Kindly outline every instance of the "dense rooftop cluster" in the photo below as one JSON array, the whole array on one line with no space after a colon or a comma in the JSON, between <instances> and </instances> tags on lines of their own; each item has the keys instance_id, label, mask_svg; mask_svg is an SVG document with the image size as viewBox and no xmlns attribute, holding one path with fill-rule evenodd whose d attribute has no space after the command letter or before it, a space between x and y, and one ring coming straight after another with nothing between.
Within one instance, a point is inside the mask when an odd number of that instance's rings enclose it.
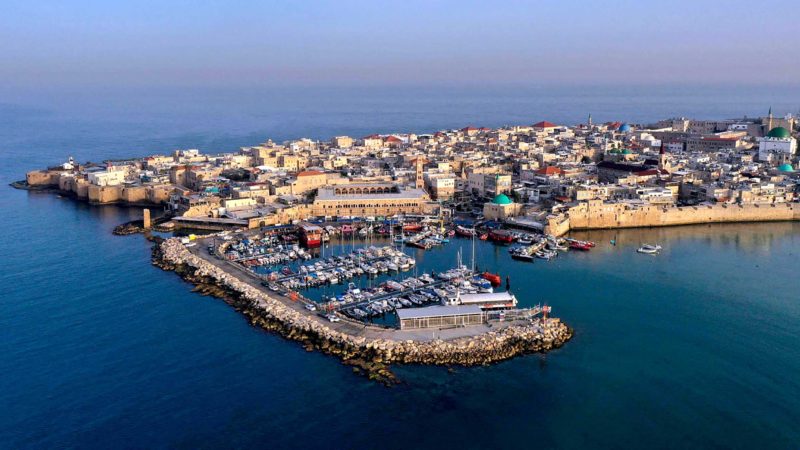
<instances>
[{"instance_id":1,"label":"dense rooftop cluster","mask_svg":"<svg viewBox=\"0 0 800 450\"><path fill-rule=\"evenodd\" d=\"M686 205L704 203L782 203L795 201L798 159L794 117L775 118L771 113L764 118L710 121L675 118L644 126L619 122L565 126L542 120L532 125L508 126L495 129L471 126L427 134L377 134L356 138L340 135L328 141L301 139L279 143L270 141L233 152L213 155L190 149L126 161L79 165L71 161L49 172L51 184L57 171L59 188L79 192L84 188L90 200L99 202L124 201L137 192L149 203L166 203L176 215L240 220L254 226L318 217L412 214L471 214L501 221L520 216L535 222L583 201L596 200L647 204Z\"/></svg>"}]
</instances>

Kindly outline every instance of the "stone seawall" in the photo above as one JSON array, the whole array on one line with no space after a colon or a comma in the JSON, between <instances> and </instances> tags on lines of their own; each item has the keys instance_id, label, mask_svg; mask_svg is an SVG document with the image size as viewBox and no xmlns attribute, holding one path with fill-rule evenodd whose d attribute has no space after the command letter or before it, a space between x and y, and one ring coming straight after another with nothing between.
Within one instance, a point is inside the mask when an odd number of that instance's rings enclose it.
<instances>
[{"instance_id":1,"label":"stone seawall","mask_svg":"<svg viewBox=\"0 0 800 450\"><path fill-rule=\"evenodd\" d=\"M722 204L687 206L682 207L651 205L633 205L625 203L605 203L601 201L589 201L570 208L566 214L550 218L547 229L550 233L561 235L570 230L582 230L673 226L712 223L800 221L800 204L790 203L768 204Z\"/></svg>"},{"instance_id":2,"label":"stone seawall","mask_svg":"<svg viewBox=\"0 0 800 450\"><path fill-rule=\"evenodd\" d=\"M287 338L301 342L310 350L314 349L340 357L343 361L369 373L370 377L385 381L392 378L384 366L393 363L408 363L470 366L494 363L522 354L546 351L560 346L572 337L572 330L556 318L540 319L531 324L515 325L473 336L444 341L439 339L424 341L384 339L371 339L338 331L306 313L294 309L268 294L250 285L190 252L175 237L164 241L154 247L153 263L165 270L174 270L188 281L195 283L202 292L221 297L248 317L251 323L278 333Z\"/></svg>"}]
</instances>

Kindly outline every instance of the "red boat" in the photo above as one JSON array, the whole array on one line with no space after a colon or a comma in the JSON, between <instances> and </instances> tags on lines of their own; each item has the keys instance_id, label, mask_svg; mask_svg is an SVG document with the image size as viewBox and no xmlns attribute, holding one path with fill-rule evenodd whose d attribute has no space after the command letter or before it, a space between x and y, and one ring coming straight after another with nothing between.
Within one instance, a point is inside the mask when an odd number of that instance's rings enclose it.
<instances>
[{"instance_id":1,"label":"red boat","mask_svg":"<svg viewBox=\"0 0 800 450\"><path fill-rule=\"evenodd\" d=\"M488 234L482 234L479 238L480 240L484 240L484 241L488 239Z\"/></svg>"},{"instance_id":2,"label":"red boat","mask_svg":"<svg viewBox=\"0 0 800 450\"><path fill-rule=\"evenodd\" d=\"M491 283L493 287L497 287L501 285L502 281L502 280L499 274L493 274L489 272L484 272L483 274L482 272L482 277L487 280Z\"/></svg>"},{"instance_id":3,"label":"red boat","mask_svg":"<svg viewBox=\"0 0 800 450\"><path fill-rule=\"evenodd\" d=\"M308 223L302 223L299 225L300 235L300 240L303 245L308 248L312 248L319 247L322 241L322 228L316 225Z\"/></svg>"},{"instance_id":4,"label":"red boat","mask_svg":"<svg viewBox=\"0 0 800 450\"><path fill-rule=\"evenodd\" d=\"M594 245L594 243L582 241L571 239L567 239L570 248L583 251L589 251Z\"/></svg>"},{"instance_id":5,"label":"red boat","mask_svg":"<svg viewBox=\"0 0 800 450\"><path fill-rule=\"evenodd\" d=\"M514 241L514 236L510 233L506 231L502 230L491 230L489 233L488 238L490 241L504 243L510 243Z\"/></svg>"},{"instance_id":6,"label":"red boat","mask_svg":"<svg viewBox=\"0 0 800 450\"><path fill-rule=\"evenodd\" d=\"M422 225L418 223L407 223L409 224L404 224L402 228L404 232L415 232L420 231L423 229L423 225Z\"/></svg>"},{"instance_id":7,"label":"red boat","mask_svg":"<svg viewBox=\"0 0 800 450\"><path fill-rule=\"evenodd\" d=\"M456 226L455 231L455 232L458 236L465 237L470 237L470 238L475 235L475 231L476 230L467 228L460 226Z\"/></svg>"}]
</instances>

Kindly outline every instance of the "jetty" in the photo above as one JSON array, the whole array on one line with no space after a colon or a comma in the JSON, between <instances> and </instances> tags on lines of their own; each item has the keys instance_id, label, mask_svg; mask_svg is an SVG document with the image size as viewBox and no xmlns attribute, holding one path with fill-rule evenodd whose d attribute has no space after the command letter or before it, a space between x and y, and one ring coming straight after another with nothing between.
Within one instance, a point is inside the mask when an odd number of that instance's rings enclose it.
<instances>
[{"instance_id":1,"label":"jetty","mask_svg":"<svg viewBox=\"0 0 800 450\"><path fill-rule=\"evenodd\" d=\"M307 347L340 357L344 362L371 361L382 366L393 363L412 363L468 366L493 363L526 353L547 351L558 347L571 338L573 331L558 319L544 315L533 318L529 315L518 320L483 321L474 325L438 329L406 330L385 328L346 319L332 322L324 315L306 310L303 302L296 297L279 295L265 290L258 280L245 270L200 250L204 244L188 247L174 237L155 244L152 262L163 269L175 271L185 279L226 300L245 315L253 324L279 333L287 338L303 342Z\"/></svg>"}]
</instances>

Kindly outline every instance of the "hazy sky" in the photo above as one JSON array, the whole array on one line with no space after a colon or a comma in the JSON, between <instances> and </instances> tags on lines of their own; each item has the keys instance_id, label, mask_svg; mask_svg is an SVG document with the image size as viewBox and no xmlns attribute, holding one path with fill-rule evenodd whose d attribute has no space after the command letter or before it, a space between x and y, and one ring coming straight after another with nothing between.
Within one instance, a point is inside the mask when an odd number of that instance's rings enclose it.
<instances>
[{"instance_id":1,"label":"hazy sky","mask_svg":"<svg viewBox=\"0 0 800 450\"><path fill-rule=\"evenodd\" d=\"M214 1L0 0L0 83L7 85L79 84L127 85L131 84L244 85L300 84L549 83L800 83L800 7L791 1L518 1L496 2L461 1Z\"/></svg>"}]
</instances>

